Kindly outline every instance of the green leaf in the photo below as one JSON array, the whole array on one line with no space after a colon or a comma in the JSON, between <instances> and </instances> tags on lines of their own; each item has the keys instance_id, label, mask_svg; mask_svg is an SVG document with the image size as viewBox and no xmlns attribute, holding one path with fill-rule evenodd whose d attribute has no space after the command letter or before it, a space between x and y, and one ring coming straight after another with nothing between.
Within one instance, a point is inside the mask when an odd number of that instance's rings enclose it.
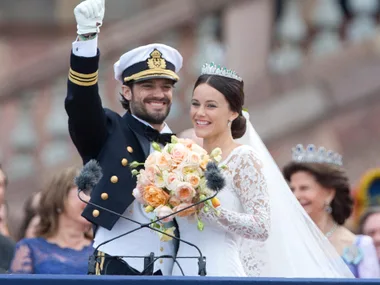
<instances>
[{"instance_id":1,"label":"green leaf","mask_svg":"<svg viewBox=\"0 0 380 285\"><path fill-rule=\"evenodd\" d=\"M204 223L199 219L198 218L197 227L199 231L203 231L204 227Z\"/></svg>"}]
</instances>

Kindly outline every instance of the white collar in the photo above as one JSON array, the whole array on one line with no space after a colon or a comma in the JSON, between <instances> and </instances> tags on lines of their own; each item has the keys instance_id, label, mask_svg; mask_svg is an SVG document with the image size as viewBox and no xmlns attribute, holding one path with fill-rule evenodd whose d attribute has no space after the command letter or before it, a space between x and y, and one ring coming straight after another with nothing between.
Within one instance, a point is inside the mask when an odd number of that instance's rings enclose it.
<instances>
[{"instance_id":1,"label":"white collar","mask_svg":"<svg viewBox=\"0 0 380 285\"><path fill-rule=\"evenodd\" d=\"M172 133L172 132L169 127L166 123L167 122L164 122L164 126L160 132L161 133ZM134 115L133 113L132 115L133 117L142 123L154 129L150 124Z\"/></svg>"}]
</instances>

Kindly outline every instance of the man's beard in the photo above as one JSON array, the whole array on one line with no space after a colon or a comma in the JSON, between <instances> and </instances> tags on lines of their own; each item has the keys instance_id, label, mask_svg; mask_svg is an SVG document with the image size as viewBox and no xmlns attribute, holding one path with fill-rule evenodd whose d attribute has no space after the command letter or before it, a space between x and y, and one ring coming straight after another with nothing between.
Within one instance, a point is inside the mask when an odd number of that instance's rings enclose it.
<instances>
[{"instance_id":1,"label":"man's beard","mask_svg":"<svg viewBox=\"0 0 380 285\"><path fill-rule=\"evenodd\" d=\"M169 114L171 108L171 104L169 100L170 99L165 98L163 99L157 100L153 98L146 98L142 101L144 102L136 101L134 99L133 93L132 96L132 100L130 101L130 105L131 113L140 119L150 124L157 125L162 124L165 120ZM166 110L165 110L161 112L149 112L146 108L144 104L148 101L153 100L157 101L161 101L165 102Z\"/></svg>"}]
</instances>

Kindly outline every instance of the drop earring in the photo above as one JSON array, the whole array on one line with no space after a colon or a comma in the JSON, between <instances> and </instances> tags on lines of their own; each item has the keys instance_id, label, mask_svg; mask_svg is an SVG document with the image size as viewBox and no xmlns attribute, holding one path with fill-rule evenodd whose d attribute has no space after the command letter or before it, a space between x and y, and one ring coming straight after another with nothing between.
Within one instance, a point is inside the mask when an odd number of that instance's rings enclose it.
<instances>
[{"instance_id":1,"label":"drop earring","mask_svg":"<svg viewBox=\"0 0 380 285\"><path fill-rule=\"evenodd\" d=\"M333 213L332 212L332 208L329 203L326 202L324 208L325 211L329 214Z\"/></svg>"}]
</instances>

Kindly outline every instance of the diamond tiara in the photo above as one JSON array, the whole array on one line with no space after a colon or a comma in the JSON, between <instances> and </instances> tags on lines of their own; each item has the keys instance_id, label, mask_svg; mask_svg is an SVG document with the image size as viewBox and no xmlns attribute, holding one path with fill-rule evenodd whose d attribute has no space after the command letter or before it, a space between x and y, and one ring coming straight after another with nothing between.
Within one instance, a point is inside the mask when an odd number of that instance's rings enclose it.
<instances>
[{"instance_id":1,"label":"diamond tiara","mask_svg":"<svg viewBox=\"0 0 380 285\"><path fill-rule=\"evenodd\" d=\"M210 63L205 63L202 68L201 73L201 75L217 75L234 79L239 81L243 81L243 79L234 71L226 68L216 64L212 62Z\"/></svg>"},{"instance_id":2,"label":"diamond tiara","mask_svg":"<svg viewBox=\"0 0 380 285\"><path fill-rule=\"evenodd\" d=\"M342 166L342 156L338 153L331 150L328 151L323 147L316 148L313 144L309 144L305 150L302 144L298 144L296 147L292 148L292 160L296 162L302 162L325 163L332 164Z\"/></svg>"}]
</instances>

